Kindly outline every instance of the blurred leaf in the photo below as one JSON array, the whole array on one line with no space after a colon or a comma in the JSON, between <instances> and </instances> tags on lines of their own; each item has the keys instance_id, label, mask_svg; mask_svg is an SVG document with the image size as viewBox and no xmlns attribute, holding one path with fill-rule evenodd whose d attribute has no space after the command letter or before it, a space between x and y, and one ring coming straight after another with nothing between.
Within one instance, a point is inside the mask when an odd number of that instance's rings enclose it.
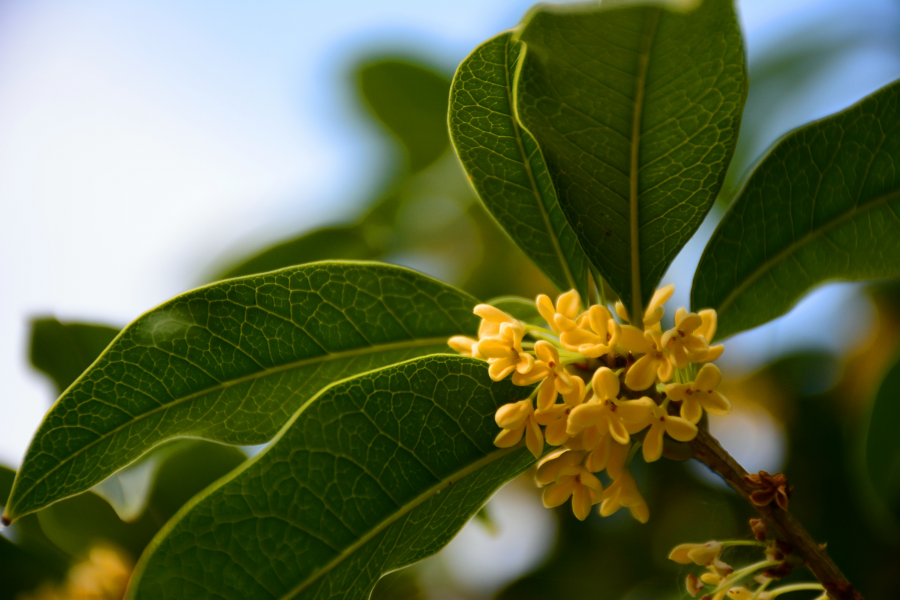
<instances>
[{"instance_id":1,"label":"blurred leaf","mask_svg":"<svg viewBox=\"0 0 900 600\"><path fill-rule=\"evenodd\" d=\"M161 463L146 500L147 511L131 523L122 521L109 504L93 492L78 495L54 504L39 512L37 516L43 530L51 541L71 556L83 557L93 545L110 543L129 552L132 557L137 557L163 525L192 497L246 460L246 455L237 448L198 440L191 440L175 444L168 455L155 453Z\"/></svg>"},{"instance_id":2,"label":"blurred leaf","mask_svg":"<svg viewBox=\"0 0 900 600\"><path fill-rule=\"evenodd\" d=\"M868 475L876 492L887 507L900 517L900 436L898 432L900 428L900 361L897 361L886 375L874 400L870 417L866 445L866 460Z\"/></svg>"},{"instance_id":3,"label":"blurred leaf","mask_svg":"<svg viewBox=\"0 0 900 600\"><path fill-rule=\"evenodd\" d=\"M627 2L575 5L538 5L520 27L526 52L517 81L517 110L523 125L538 141L557 191L560 205L591 260L636 318L674 257L701 224L721 186L735 146L747 85L742 39L731 0L706 0L693 10L682 11L689 3L672 1L650 6Z\"/></svg>"},{"instance_id":4,"label":"blurred leaf","mask_svg":"<svg viewBox=\"0 0 900 600\"><path fill-rule=\"evenodd\" d=\"M109 326L71 322L63 323L54 318L38 318L31 321L30 359L33 366L51 378L56 385L58 394L62 393L79 376L83 373L112 341L120 330Z\"/></svg>"},{"instance_id":5,"label":"blurred leaf","mask_svg":"<svg viewBox=\"0 0 900 600\"><path fill-rule=\"evenodd\" d=\"M406 151L411 170L418 171L434 162L447 149L448 141L446 120L450 82L446 76L421 64L398 58L385 58L364 63L358 70L357 79L360 93L371 113L403 146Z\"/></svg>"},{"instance_id":6,"label":"blurred leaf","mask_svg":"<svg viewBox=\"0 0 900 600\"><path fill-rule=\"evenodd\" d=\"M382 574L416 562L442 548L502 484L531 466L535 460L525 448L498 449L494 446L496 409L523 393L509 382L491 382L484 361L458 356L430 356L359 375L326 388L296 414L267 449L194 502L147 551L136 571L128 598L301 598L365 600ZM222 577L206 577L211 567Z\"/></svg>"},{"instance_id":7,"label":"blurred leaf","mask_svg":"<svg viewBox=\"0 0 900 600\"><path fill-rule=\"evenodd\" d=\"M234 444L258 444L268 441L300 406L326 385L338 379L417 356L447 351L446 338L456 334L474 334L479 320L471 312L477 301L463 292L410 270L376 263L333 262L309 265L215 284L181 295L145 314L124 329L120 336L53 406L38 430L19 471L5 515L14 519L93 486L165 440L178 437L198 437Z\"/></svg>"},{"instance_id":8,"label":"blurred leaf","mask_svg":"<svg viewBox=\"0 0 900 600\"><path fill-rule=\"evenodd\" d=\"M381 249L372 244L366 237L364 224L323 227L304 233L295 238L278 243L242 262L230 267L213 279L220 280L267 272L302 264L326 260L368 260L380 255Z\"/></svg>"},{"instance_id":9,"label":"blurred leaf","mask_svg":"<svg viewBox=\"0 0 900 600\"><path fill-rule=\"evenodd\" d=\"M498 298L490 299L487 303L500 309L521 321L531 324L535 324L545 326L546 324L544 320L538 311L534 301L529 300L525 298L514 296L503 296Z\"/></svg>"},{"instance_id":10,"label":"blurred leaf","mask_svg":"<svg viewBox=\"0 0 900 600\"><path fill-rule=\"evenodd\" d=\"M759 164L711 238L701 258L694 279L691 302L694 309L713 308L719 312L718 338L722 338L765 323L785 313L807 292L821 282L837 279L859 280L900 275L900 172L897 168L897 158L900 154L900 84L893 83L846 110L797 130L780 141Z\"/></svg>"},{"instance_id":11,"label":"blurred leaf","mask_svg":"<svg viewBox=\"0 0 900 600\"><path fill-rule=\"evenodd\" d=\"M500 530L498 525L496 522L487 511L486 507L482 507L474 516L475 521L478 522L481 527L491 535L494 536L498 535Z\"/></svg>"},{"instance_id":12,"label":"blurred leaf","mask_svg":"<svg viewBox=\"0 0 900 600\"><path fill-rule=\"evenodd\" d=\"M520 49L510 33L504 33L484 43L465 59L458 69L453 81L451 94L450 133L461 162L486 208L499 222L505 231L561 291L576 289L586 298L588 261L573 231L560 209L555 191L539 148L529 133L521 128L513 113L513 80Z\"/></svg>"}]
</instances>

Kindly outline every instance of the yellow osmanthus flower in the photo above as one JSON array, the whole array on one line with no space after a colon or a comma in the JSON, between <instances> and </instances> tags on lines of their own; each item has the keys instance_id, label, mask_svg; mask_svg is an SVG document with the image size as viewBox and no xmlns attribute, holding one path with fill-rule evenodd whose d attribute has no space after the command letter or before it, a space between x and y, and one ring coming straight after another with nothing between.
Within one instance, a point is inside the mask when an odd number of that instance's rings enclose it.
<instances>
[{"instance_id":1,"label":"yellow osmanthus flower","mask_svg":"<svg viewBox=\"0 0 900 600\"><path fill-rule=\"evenodd\" d=\"M631 443L625 444L619 444L608 434L601 437L595 447L585 459L584 463L586 468L592 472L597 473L605 469L610 478L617 479L623 470L631 447Z\"/></svg>"},{"instance_id":2,"label":"yellow osmanthus flower","mask_svg":"<svg viewBox=\"0 0 900 600\"><path fill-rule=\"evenodd\" d=\"M558 334L576 327L576 319L579 313L581 304L580 297L576 290L571 290L558 297L555 308L552 302L548 296L542 294L538 296L535 303L538 310L541 315L548 324L552 330Z\"/></svg>"},{"instance_id":3,"label":"yellow osmanthus flower","mask_svg":"<svg viewBox=\"0 0 900 600\"><path fill-rule=\"evenodd\" d=\"M707 566L711 565L721 556L724 546L721 542L714 541L703 543L686 543L676 546L670 553L668 558L673 561L680 564L688 564L692 563L702 566Z\"/></svg>"},{"instance_id":4,"label":"yellow osmanthus flower","mask_svg":"<svg viewBox=\"0 0 900 600\"><path fill-rule=\"evenodd\" d=\"M484 357L479 353L477 348L478 340L473 339L465 336L453 336L448 341L448 345L455 351L464 356L470 356L479 359L484 359Z\"/></svg>"},{"instance_id":5,"label":"yellow osmanthus flower","mask_svg":"<svg viewBox=\"0 0 900 600\"><path fill-rule=\"evenodd\" d=\"M550 508L562 505L571 497L573 511L578 520L585 520L590 513L592 505L600 502L603 489L600 480L583 466L584 465L575 465L561 467L556 474L555 481L544 488L542 499L545 507Z\"/></svg>"},{"instance_id":6,"label":"yellow osmanthus flower","mask_svg":"<svg viewBox=\"0 0 900 600\"><path fill-rule=\"evenodd\" d=\"M731 411L731 404L723 395L715 390L722 380L721 372L715 365L707 363L699 371L694 381L688 384L668 384L665 391L667 396L674 401L682 401L680 416L695 424L700 421L703 409L715 416L727 416Z\"/></svg>"},{"instance_id":7,"label":"yellow osmanthus flower","mask_svg":"<svg viewBox=\"0 0 900 600\"><path fill-rule=\"evenodd\" d=\"M478 352L489 362L489 374L492 380L499 381L514 372L525 374L529 373L534 366L535 360L532 355L524 351L521 345L525 329L506 323L502 323L497 337L486 338L479 341L477 346Z\"/></svg>"},{"instance_id":8,"label":"yellow osmanthus flower","mask_svg":"<svg viewBox=\"0 0 900 600\"><path fill-rule=\"evenodd\" d=\"M512 316L497 308L487 304L479 304L473 309L473 313L482 318L479 328L478 335L479 340L500 336L502 326L506 324L522 331L524 336L524 325Z\"/></svg>"},{"instance_id":9,"label":"yellow osmanthus flower","mask_svg":"<svg viewBox=\"0 0 900 600\"><path fill-rule=\"evenodd\" d=\"M667 331L661 337L661 344L669 353L669 357L675 368L684 369L692 362L698 362L708 354L709 348L706 339L693 332L702 325L702 319L697 313L689 313L683 308L676 311L675 328Z\"/></svg>"},{"instance_id":10,"label":"yellow osmanthus flower","mask_svg":"<svg viewBox=\"0 0 900 600\"><path fill-rule=\"evenodd\" d=\"M513 383L517 385L526 385L543 379L537 394L537 403L538 409L543 410L550 408L557 398L558 394L569 394L574 391L573 376L567 372L560 358L557 348L552 344L541 339L535 345L535 354L538 360L534 363L532 372L518 372L513 379Z\"/></svg>"},{"instance_id":11,"label":"yellow osmanthus flower","mask_svg":"<svg viewBox=\"0 0 900 600\"><path fill-rule=\"evenodd\" d=\"M708 344L711 344L717 330L717 314L715 310L711 309L705 309L697 313L701 318L702 322L701 326L694 331L695 334L704 338ZM710 346L706 354L695 362L710 362L719 358L724 350L724 346L720 344L715 346Z\"/></svg>"},{"instance_id":12,"label":"yellow osmanthus flower","mask_svg":"<svg viewBox=\"0 0 900 600\"><path fill-rule=\"evenodd\" d=\"M658 380L665 383L672 379L674 372L674 367L667 355L668 353L661 341L661 334L657 331L653 330L642 332L635 327L629 325L621 327L620 345L628 351L636 355L643 355L626 371L625 384L631 389L637 391L648 389Z\"/></svg>"},{"instance_id":13,"label":"yellow osmanthus flower","mask_svg":"<svg viewBox=\"0 0 900 600\"><path fill-rule=\"evenodd\" d=\"M630 471L624 469L613 482L603 493L601 497L602 503L600 507L600 514L605 517L613 514L623 507L627 507L635 519L642 523L646 523L649 519L649 509L646 502L639 492L635 481Z\"/></svg>"},{"instance_id":14,"label":"yellow osmanthus flower","mask_svg":"<svg viewBox=\"0 0 900 600\"><path fill-rule=\"evenodd\" d=\"M544 432L547 443L554 446L561 446L569 440L567 429L568 416L573 408L581 404L585 396L585 383L579 376L571 375L572 390L568 393L561 394L563 399L563 404L555 403L545 409L539 408L535 411L535 419L539 425L545 426Z\"/></svg>"},{"instance_id":15,"label":"yellow osmanthus flower","mask_svg":"<svg viewBox=\"0 0 900 600\"><path fill-rule=\"evenodd\" d=\"M651 411L646 403L638 400L616 400L620 390L619 377L609 368L603 367L594 372L592 379L593 399L574 408L570 414L567 432L571 435L598 424L601 434L609 433L617 443L626 444L630 442L630 436L626 423L642 423L649 419Z\"/></svg>"},{"instance_id":16,"label":"yellow osmanthus flower","mask_svg":"<svg viewBox=\"0 0 900 600\"><path fill-rule=\"evenodd\" d=\"M611 352L618 341L621 330L620 325L615 321L607 308L595 304L590 310L578 318L577 327L564 331L560 336L560 341L563 347L571 351L580 353L589 358L596 358Z\"/></svg>"},{"instance_id":17,"label":"yellow osmanthus flower","mask_svg":"<svg viewBox=\"0 0 900 600\"><path fill-rule=\"evenodd\" d=\"M535 475L535 483L541 487L549 485L555 482L561 469L581 464L586 454L584 451L576 451L564 449L560 449L553 452L539 461Z\"/></svg>"},{"instance_id":18,"label":"yellow osmanthus flower","mask_svg":"<svg viewBox=\"0 0 900 600\"><path fill-rule=\"evenodd\" d=\"M501 448L508 448L516 445L525 436L526 447L538 459L543 451L544 438L541 429L535 418L533 404L529 398L518 402L507 404L499 408L495 415L495 421L502 430L495 438L494 445Z\"/></svg>"},{"instance_id":19,"label":"yellow osmanthus flower","mask_svg":"<svg viewBox=\"0 0 900 600\"><path fill-rule=\"evenodd\" d=\"M662 454L665 433L677 441L686 442L693 440L696 436L698 431L697 426L686 419L668 414L664 406L658 406L654 405L651 410L651 416L645 424L650 426L643 440L642 452L645 462L649 463L658 460Z\"/></svg>"}]
</instances>

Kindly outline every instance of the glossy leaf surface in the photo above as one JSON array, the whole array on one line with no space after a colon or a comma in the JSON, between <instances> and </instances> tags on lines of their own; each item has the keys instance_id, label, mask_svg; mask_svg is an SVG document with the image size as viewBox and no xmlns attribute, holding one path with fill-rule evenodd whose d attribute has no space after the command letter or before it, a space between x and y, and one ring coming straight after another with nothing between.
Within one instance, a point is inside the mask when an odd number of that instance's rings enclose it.
<instances>
[{"instance_id":1,"label":"glossy leaf surface","mask_svg":"<svg viewBox=\"0 0 900 600\"><path fill-rule=\"evenodd\" d=\"M859 280L900 275L900 84L891 84L841 113L798 129L781 140L758 165L711 238L698 265L692 291L692 305L695 309L712 308L718 310L720 338L763 324L787 312L811 288L830 279Z\"/></svg>"},{"instance_id":2,"label":"glossy leaf surface","mask_svg":"<svg viewBox=\"0 0 900 600\"><path fill-rule=\"evenodd\" d=\"M705 0L694 9L695 2L615 3L568 5L539 5L524 21L518 37L527 47L517 82L517 109L520 120L540 145L563 210L589 258L637 319L671 261L697 229L713 203L733 153L747 88L742 39L731 0Z\"/></svg>"},{"instance_id":3,"label":"glossy leaf surface","mask_svg":"<svg viewBox=\"0 0 900 600\"><path fill-rule=\"evenodd\" d=\"M366 599L380 576L437 552L477 512L499 486L535 463L526 448L497 449L492 443L497 431L493 415L499 406L527 394L529 390L489 380L485 362L460 356L429 356L356 376L328 387L299 410L273 443L262 453L187 506L154 541L139 565L128 596L133 599L230 598Z\"/></svg>"},{"instance_id":4,"label":"glossy leaf surface","mask_svg":"<svg viewBox=\"0 0 900 600\"><path fill-rule=\"evenodd\" d=\"M521 47L513 38L513 33L503 33L485 42L469 55L458 68L451 89L449 122L451 137L461 162L484 205L518 246L535 262L560 291L576 289L586 298L588 262L579 242L562 212L541 152L531 135L520 126L514 114L513 84Z\"/></svg>"},{"instance_id":5,"label":"glossy leaf surface","mask_svg":"<svg viewBox=\"0 0 900 600\"><path fill-rule=\"evenodd\" d=\"M51 409L35 435L15 484L5 516L15 518L73 494L84 491L169 438L198 437L234 444L246 445L267 442L302 404L323 387L340 378L418 356L446 351L446 339L453 334L474 334L479 320L471 312L477 300L451 287L407 269L372 263L317 263L261 275L221 282L184 294L147 313L126 327L95 364L70 387Z\"/></svg>"}]
</instances>

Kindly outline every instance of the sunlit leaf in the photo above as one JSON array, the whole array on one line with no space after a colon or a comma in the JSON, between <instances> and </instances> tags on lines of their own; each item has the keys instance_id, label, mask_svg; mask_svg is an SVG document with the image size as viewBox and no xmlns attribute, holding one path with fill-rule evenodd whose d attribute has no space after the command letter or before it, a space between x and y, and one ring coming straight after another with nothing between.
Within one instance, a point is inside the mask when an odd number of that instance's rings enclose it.
<instances>
[{"instance_id":1,"label":"sunlit leaf","mask_svg":"<svg viewBox=\"0 0 900 600\"><path fill-rule=\"evenodd\" d=\"M713 203L733 153L747 88L742 39L731 0L705 0L695 8L696 2L660 2L652 4L632 2L569 5L539 4L520 27L519 38L527 48L517 83L517 109L520 120L538 142L557 191L559 203L589 258L637 319L671 261L697 229Z\"/></svg>"},{"instance_id":2,"label":"sunlit leaf","mask_svg":"<svg viewBox=\"0 0 900 600\"><path fill-rule=\"evenodd\" d=\"M698 265L692 292L692 305L695 309L712 308L718 310L720 338L763 324L787 312L811 288L830 279L859 280L900 275L900 87L897 82L877 92L847 110L801 128L781 139L758 165L711 238Z\"/></svg>"},{"instance_id":3,"label":"sunlit leaf","mask_svg":"<svg viewBox=\"0 0 900 600\"><path fill-rule=\"evenodd\" d=\"M330 386L303 406L266 450L188 505L149 547L137 569L128 597L133 599L232 598L301 598L365 600L381 575L420 560L442 548L503 483L527 469L535 460L525 448L497 449L492 443L497 431L493 416L497 408L530 390L490 381L484 361L458 356L430 356L359 375Z\"/></svg>"},{"instance_id":4,"label":"sunlit leaf","mask_svg":"<svg viewBox=\"0 0 900 600\"><path fill-rule=\"evenodd\" d=\"M872 407L866 443L866 462L869 478L876 493L893 513L900 517L900 437L896 434L900 426L900 360L890 369L882 382Z\"/></svg>"},{"instance_id":5,"label":"sunlit leaf","mask_svg":"<svg viewBox=\"0 0 900 600\"><path fill-rule=\"evenodd\" d=\"M357 75L359 91L367 107L378 120L403 146L406 151L411 169L416 172L433 163L446 149L449 143L446 124L448 98L450 83L447 77L424 65L407 59L389 57L370 61L360 66Z\"/></svg>"},{"instance_id":6,"label":"sunlit leaf","mask_svg":"<svg viewBox=\"0 0 900 600\"><path fill-rule=\"evenodd\" d=\"M450 100L450 127L451 137L461 161L484 205L518 246L535 262L560 291L576 289L583 295L587 294L588 261L573 231L560 209L555 190L539 148L530 134L518 124L513 107L513 83L520 47L511 33L504 33L485 42L466 58L459 67L453 81Z\"/></svg>"},{"instance_id":7,"label":"sunlit leaf","mask_svg":"<svg viewBox=\"0 0 900 600\"><path fill-rule=\"evenodd\" d=\"M63 395L45 417L25 457L4 516L13 519L90 488L162 442L173 437L198 437L234 444L258 444L268 441L301 405L324 386L341 378L417 356L446 351L446 339L453 334L474 334L479 320L470 312L477 301L463 292L407 269L372 263L317 263L215 284L182 295L147 313L126 327L100 358Z\"/></svg>"}]
</instances>

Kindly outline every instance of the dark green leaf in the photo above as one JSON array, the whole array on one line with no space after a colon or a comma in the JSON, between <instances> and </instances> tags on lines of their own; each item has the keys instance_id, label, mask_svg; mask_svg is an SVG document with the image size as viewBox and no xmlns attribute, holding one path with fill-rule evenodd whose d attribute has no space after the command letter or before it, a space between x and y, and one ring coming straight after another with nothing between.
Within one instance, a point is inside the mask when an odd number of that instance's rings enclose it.
<instances>
[{"instance_id":1,"label":"dark green leaf","mask_svg":"<svg viewBox=\"0 0 900 600\"><path fill-rule=\"evenodd\" d=\"M591 261L637 319L671 261L696 230L714 202L734 150L747 87L742 40L731 0L705 0L694 10L677 10L695 2L663 2L652 5L627 2L575 5L538 5L521 27L519 38L527 47L517 83L517 109L520 120L538 142L557 191L561 207Z\"/></svg>"},{"instance_id":2,"label":"dark green leaf","mask_svg":"<svg viewBox=\"0 0 900 600\"><path fill-rule=\"evenodd\" d=\"M872 407L866 443L866 461L869 478L876 493L890 510L900 517L900 436L896 435L900 427L900 360L892 366L882 382Z\"/></svg>"},{"instance_id":3,"label":"dark green leaf","mask_svg":"<svg viewBox=\"0 0 900 600\"><path fill-rule=\"evenodd\" d=\"M433 163L446 149L448 145L446 118L450 83L447 77L426 66L399 58L386 58L369 62L359 68L357 76L360 93L370 111L403 146L407 153L411 169L416 172Z\"/></svg>"},{"instance_id":4,"label":"dark green leaf","mask_svg":"<svg viewBox=\"0 0 900 600\"><path fill-rule=\"evenodd\" d=\"M714 233L700 260L692 288L692 306L696 309L715 308L718 312L720 339L762 324L787 312L810 288L833 279L858 280L900 275L900 84L895 83L873 94L847 110L801 128L783 138L758 165Z\"/></svg>"},{"instance_id":5,"label":"dark green leaf","mask_svg":"<svg viewBox=\"0 0 900 600\"><path fill-rule=\"evenodd\" d=\"M450 102L450 134L461 162L485 206L519 247L535 262L560 291L576 289L586 298L588 262L579 242L562 212L542 155L532 136L519 125L513 111L513 82L521 45L514 41L512 33L504 33L480 45L458 68L452 84Z\"/></svg>"},{"instance_id":6,"label":"dark green leaf","mask_svg":"<svg viewBox=\"0 0 900 600\"><path fill-rule=\"evenodd\" d=\"M370 241L365 234L365 228L361 225L342 225L319 228L302 234L292 239L280 242L239 263L228 268L212 279L219 280L267 272L298 265L325 260L367 260L377 257L383 250Z\"/></svg>"},{"instance_id":7,"label":"dark green leaf","mask_svg":"<svg viewBox=\"0 0 900 600\"><path fill-rule=\"evenodd\" d=\"M58 394L62 393L79 376L85 371L118 334L119 330L110 326L70 322L62 323L54 318L40 318L32 320L31 327L30 358L33 366L50 377L56 385Z\"/></svg>"},{"instance_id":8,"label":"dark green leaf","mask_svg":"<svg viewBox=\"0 0 900 600\"><path fill-rule=\"evenodd\" d=\"M127 326L95 364L68 389L51 409L36 434L17 477L5 516L13 519L93 486L168 438L199 437L234 444L258 444L268 441L300 406L324 386L341 378L417 356L445 351L448 336L475 333L479 319L470 312L477 301L463 292L407 269L378 263L315 263L256 276L222 282L189 292L154 309Z\"/></svg>"},{"instance_id":9,"label":"dark green leaf","mask_svg":"<svg viewBox=\"0 0 900 600\"><path fill-rule=\"evenodd\" d=\"M458 356L430 356L367 373L332 385L302 407L265 451L189 504L151 545L138 566L128 597L133 599L232 598L300 598L365 600L382 574L416 562L442 548L503 483L527 469L535 460L525 448L497 449L492 443L497 431L493 416L498 407L529 392L507 382L491 382L484 361Z\"/></svg>"}]
</instances>

